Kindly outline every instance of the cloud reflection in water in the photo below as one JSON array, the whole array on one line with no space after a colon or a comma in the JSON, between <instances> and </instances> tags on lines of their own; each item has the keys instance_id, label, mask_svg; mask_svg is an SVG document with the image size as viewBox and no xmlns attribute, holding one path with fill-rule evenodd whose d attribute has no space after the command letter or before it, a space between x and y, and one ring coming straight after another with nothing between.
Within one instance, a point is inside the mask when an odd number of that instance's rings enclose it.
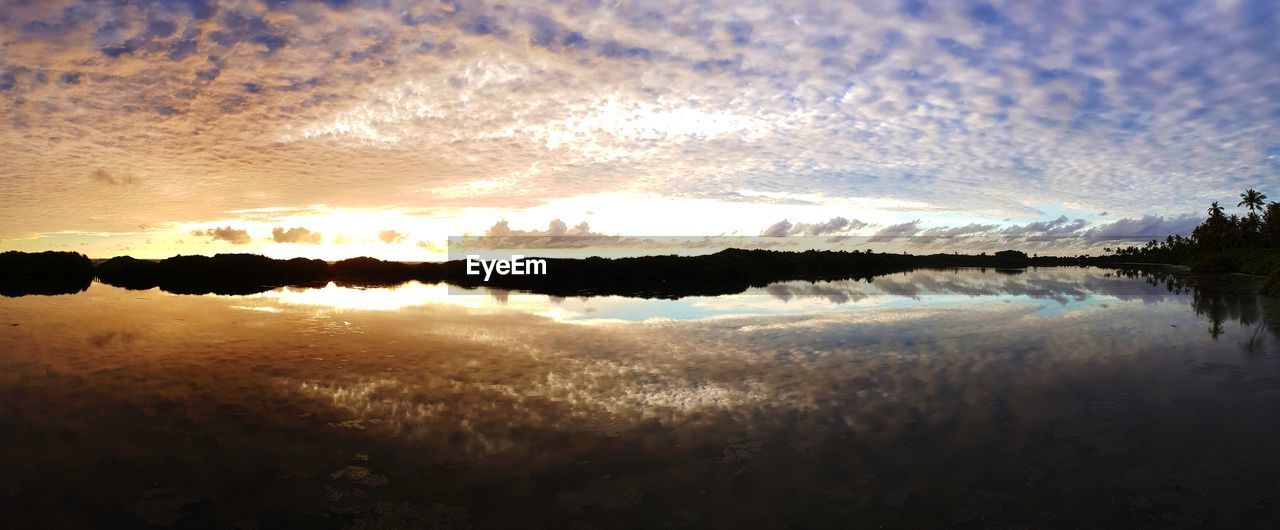
<instances>
[{"instance_id":1,"label":"cloud reflection in water","mask_svg":"<svg viewBox=\"0 0 1280 530\"><path fill-rule=\"evenodd\" d=\"M985 499L1016 499L1010 520L1031 520L1054 501L1090 505L1116 498L1152 503L1162 515L1202 503L1223 504L1222 494L1193 499L1143 488L1176 480L1206 492L1239 490L1257 470L1280 471L1238 443L1280 436L1280 405L1266 397L1280 390L1274 305L1244 291L1184 287L1169 278L1118 275L1095 269L1051 269L1012 275L980 270L918 271L862 282L790 282L727 297L672 300L562 299L516 293L503 296L449 294L445 286L412 284L382 289L284 289L247 297L187 296L95 286L78 296L0 299L0 310L14 322L0 336L0 385L10 399L0 425L22 425L21 434L0 430L12 458L36 464L7 467L8 481L37 489L44 479L20 470L41 468L51 476L73 476L129 497L162 481L197 498L224 498L229 490L194 478L212 476L316 477L238 484L236 505L270 512L277 495L309 495L287 501L370 514L375 501L411 501L423 492L464 504L468 487L506 495L515 513L609 519L615 506L678 506L710 513L729 502L742 522L790 513L832 517L850 508L824 499L847 499L872 520L937 527L975 509L967 492L986 491ZM555 507L519 505L532 497L512 475L535 476ZM1213 469L1185 460L1190 449L1214 457ZM129 474L94 462L128 462ZM712 483L736 489L699 496ZM332 489L349 482L363 494Z\"/></svg>"}]
</instances>

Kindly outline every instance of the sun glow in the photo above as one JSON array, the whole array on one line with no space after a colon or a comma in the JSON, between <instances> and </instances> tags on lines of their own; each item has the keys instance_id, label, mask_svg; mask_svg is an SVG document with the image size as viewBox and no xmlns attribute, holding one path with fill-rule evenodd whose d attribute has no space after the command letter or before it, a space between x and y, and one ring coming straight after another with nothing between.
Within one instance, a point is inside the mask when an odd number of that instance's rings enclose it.
<instances>
[{"instance_id":1,"label":"sun glow","mask_svg":"<svg viewBox=\"0 0 1280 530\"><path fill-rule=\"evenodd\" d=\"M483 289L468 291L441 283L428 284L412 281L392 287L343 287L331 282L322 288L281 288L240 298L249 302L234 307L244 310L273 313L279 312L281 306L309 307L331 311L394 311L408 308L443 304L480 312L516 312L541 316L559 321L575 320L588 312L584 310L575 311L562 307L563 303L547 296ZM585 305L582 300L576 305Z\"/></svg>"},{"instance_id":2,"label":"sun glow","mask_svg":"<svg viewBox=\"0 0 1280 530\"><path fill-rule=\"evenodd\" d=\"M365 288L341 287L331 282L322 288L283 288L253 295L247 298L273 305L250 306L254 308L275 307L275 305L321 307L337 310L391 311L412 307L446 302L478 308L484 306L488 297L480 296L450 296L447 285L441 284L426 284L411 282L394 287L382 288Z\"/></svg>"},{"instance_id":3,"label":"sun glow","mask_svg":"<svg viewBox=\"0 0 1280 530\"><path fill-rule=\"evenodd\" d=\"M171 229L183 235L183 241L195 239L204 248L210 240L221 247L219 252L253 252L280 259L302 257L336 260L359 256L369 256L398 261L423 261L443 259L445 250L443 244L450 232L449 218L392 209L344 209L314 206L303 209L262 209L239 212L237 217L205 222L181 224Z\"/></svg>"},{"instance_id":4,"label":"sun glow","mask_svg":"<svg viewBox=\"0 0 1280 530\"><path fill-rule=\"evenodd\" d=\"M505 221L510 229L532 233L547 230L550 223L557 220L572 228L586 222L589 233L615 236L755 236L771 224L783 219L798 223L817 222L839 216L856 218L868 224L862 230L867 234L882 226L922 217L920 204L889 198L836 198L813 193L788 193L743 189L737 194L770 202L671 197L642 192L622 191L545 199L537 205L516 207L398 208L342 208L319 205L300 207L266 207L229 211L225 217L197 222L165 223L134 233L95 235L93 244L80 249L94 258L127 255L142 258L164 258L179 254L256 253L279 259L299 257L338 260L360 256L408 262L448 260L448 237L483 235L498 222ZM497 187L514 189L519 183L488 180L439 188L452 195L480 194ZM49 244L43 239L32 239L30 245ZM902 210L915 208L909 219Z\"/></svg>"}]
</instances>

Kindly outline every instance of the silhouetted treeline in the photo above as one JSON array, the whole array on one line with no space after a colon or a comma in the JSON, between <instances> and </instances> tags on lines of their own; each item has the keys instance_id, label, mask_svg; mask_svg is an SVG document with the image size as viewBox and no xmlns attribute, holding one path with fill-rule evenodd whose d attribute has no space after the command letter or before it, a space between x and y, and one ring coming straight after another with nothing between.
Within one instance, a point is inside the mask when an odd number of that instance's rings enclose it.
<instances>
[{"instance_id":1,"label":"silhouetted treeline","mask_svg":"<svg viewBox=\"0 0 1280 530\"><path fill-rule=\"evenodd\" d=\"M1253 189L1241 193L1238 205L1246 210L1245 215L1227 214L1219 202L1213 202L1207 211L1207 218L1193 230L1190 236L1171 235L1162 240L1152 240L1141 246L1107 248L1111 260L1160 262L1186 265L1198 272L1241 272L1269 277L1262 290L1273 296L1280 296L1280 203L1274 202L1266 203L1267 196Z\"/></svg>"},{"instance_id":2,"label":"silhouetted treeline","mask_svg":"<svg viewBox=\"0 0 1280 530\"><path fill-rule=\"evenodd\" d=\"M331 265L321 260L297 258L288 260L277 260L258 255L246 254L220 254L213 256L177 256L158 261L141 260L126 256L113 258L97 265L97 277L106 284L133 289L145 289L160 287L166 291L184 294L216 293L221 294L247 294L262 291L277 285L301 285L329 280L331 276Z\"/></svg>"},{"instance_id":3,"label":"silhouetted treeline","mask_svg":"<svg viewBox=\"0 0 1280 530\"><path fill-rule=\"evenodd\" d=\"M183 294L247 294L264 291L278 286L322 284L329 281L366 285L398 284L409 280L426 278L421 266L362 257L331 263L315 259L296 258L287 260L278 260L251 254L220 254L213 256L177 256L158 261L141 260L126 256L113 258L97 265L97 277L106 284L132 289L146 289L158 287L166 291Z\"/></svg>"},{"instance_id":4,"label":"silhouetted treeline","mask_svg":"<svg viewBox=\"0 0 1280 530\"><path fill-rule=\"evenodd\" d=\"M318 286L330 281L355 286L392 285L414 280L430 283L445 282L464 287L483 286L561 296L616 295L661 298L735 293L781 281L804 280L861 279L918 268L986 267L1011 274L1030 266L1091 265L1117 259L1122 253L1103 259L1084 257L1029 257L1021 251L1008 250L989 255L932 254L923 256L887 253L809 250L804 252L730 249L713 254L696 256L653 256L625 258L546 259L547 275L492 275L489 280L465 273L466 261L457 260L443 263L404 263L361 257L331 263L313 259L278 260L252 254L220 254L213 256L177 256L158 261L119 257L97 264L96 275L103 283L131 289L159 288L179 294L250 294L284 286ZM75 292L86 288L96 272L86 257L71 253L22 254L5 252L7 263L23 264L6 275L7 294ZM58 279L54 289L48 281L37 281L37 276ZM61 266L45 263L59 260Z\"/></svg>"},{"instance_id":5,"label":"silhouetted treeline","mask_svg":"<svg viewBox=\"0 0 1280 530\"><path fill-rule=\"evenodd\" d=\"M137 290L158 287L169 292L186 293L248 294L286 285L310 285L333 281L343 285L390 285L412 280L427 282L447 282L464 287L485 286L563 296L582 295L620 295L664 298L737 293L752 287L785 280L866 278L916 268L988 267L1008 270L1028 266L1083 265L1083 258L1028 257L1020 251L1003 251L990 256L943 254L924 256L864 252L818 251L797 252L730 249L713 254L697 256L655 256L628 258L547 259L547 275L494 275L484 282L482 276L466 275L466 261L412 264L361 257L331 263L305 259L279 260L249 254L221 254L213 256L179 256L156 262L125 257L112 258L98 265L97 275L104 283Z\"/></svg>"},{"instance_id":6,"label":"silhouetted treeline","mask_svg":"<svg viewBox=\"0 0 1280 530\"><path fill-rule=\"evenodd\" d=\"M94 277L94 267L90 259L80 253L48 251L37 253L27 253L14 251L0 252L0 296L18 296L30 294L41 294L48 295L77 293L88 288Z\"/></svg>"},{"instance_id":7,"label":"silhouetted treeline","mask_svg":"<svg viewBox=\"0 0 1280 530\"><path fill-rule=\"evenodd\" d=\"M875 276L917 268L987 267L994 268L1017 268L1029 266L1077 265L1083 263L1077 258L1028 258L1022 253L987 256L940 254L922 256L882 253L808 250L802 252L729 249L713 254L694 256L653 256L626 258L547 259L548 272L546 276L494 276L483 285L555 295L619 295L674 299L682 296L730 294L780 281L831 279L868 279ZM447 263L446 281L465 287L481 285L479 277L462 275L463 262Z\"/></svg>"}]
</instances>

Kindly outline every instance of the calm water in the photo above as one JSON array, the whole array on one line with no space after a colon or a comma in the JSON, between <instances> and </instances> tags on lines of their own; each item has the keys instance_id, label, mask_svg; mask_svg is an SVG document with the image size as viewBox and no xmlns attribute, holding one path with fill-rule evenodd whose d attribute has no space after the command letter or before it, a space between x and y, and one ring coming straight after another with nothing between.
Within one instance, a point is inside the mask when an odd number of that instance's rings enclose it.
<instances>
[{"instance_id":1,"label":"calm water","mask_svg":"<svg viewBox=\"0 0 1280 530\"><path fill-rule=\"evenodd\" d=\"M669 301L614 298L562 299L516 294L457 295L440 285L407 284L396 288L283 289L251 296L185 296L96 285L78 295L0 298L0 507L9 527L162 526L269 528L290 525L333 527L793 527L830 526L1265 527L1280 511L1280 302L1255 296L1256 279L1064 268L1024 271L916 271L863 282L781 283L739 295Z\"/></svg>"}]
</instances>

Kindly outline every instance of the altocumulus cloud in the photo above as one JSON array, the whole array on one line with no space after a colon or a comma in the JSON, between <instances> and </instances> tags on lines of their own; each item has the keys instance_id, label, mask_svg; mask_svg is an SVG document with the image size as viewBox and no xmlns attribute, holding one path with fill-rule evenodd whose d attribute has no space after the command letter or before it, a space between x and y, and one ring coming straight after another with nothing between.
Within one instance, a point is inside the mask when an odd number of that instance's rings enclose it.
<instances>
[{"instance_id":1,"label":"altocumulus cloud","mask_svg":"<svg viewBox=\"0 0 1280 530\"><path fill-rule=\"evenodd\" d=\"M15 153L0 170L7 196L0 237L66 230L127 231L140 224L225 218L225 211L266 206L401 204L407 207L518 207L622 187L659 196L766 202L748 191L775 190L845 199L872 197L916 202L922 211L962 213L979 225L1008 217L1023 222L1039 214L1028 204L1069 204L1126 218L1198 212L1209 197L1280 178L1280 99L1274 89L1280 82L1280 19L1267 1L1103 2L868 2L834 8L823 1L719 0L696 3L588 2L573 5L528 0L427 3L405 0L306 2L65 2L7 2L0 23L0 127L0 152ZM100 167L130 167L128 178L148 183L108 203L76 189ZM1027 232L1069 234L1089 229L1069 220ZM101 184L128 185L122 176L106 172ZM484 172L475 170L474 153L484 153ZM286 198L264 205L261 196Z\"/></svg>"}]
</instances>

